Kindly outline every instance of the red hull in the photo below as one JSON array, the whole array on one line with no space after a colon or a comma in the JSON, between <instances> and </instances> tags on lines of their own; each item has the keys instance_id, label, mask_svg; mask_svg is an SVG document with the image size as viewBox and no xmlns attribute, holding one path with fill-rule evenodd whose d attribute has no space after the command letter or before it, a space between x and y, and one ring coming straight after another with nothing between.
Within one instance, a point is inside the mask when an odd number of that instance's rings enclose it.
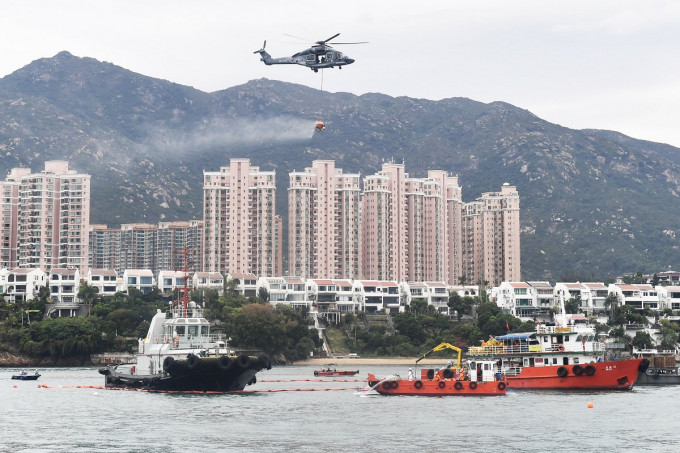
<instances>
[{"instance_id":1,"label":"red hull","mask_svg":"<svg viewBox=\"0 0 680 453\"><path fill-rule=\"evenodd\" d=\"M507 384L502 381L479 382L471 381L441 380L418 380L412 381L401 379L395 380L385 381L376 386L375 390L382 395L407 395L430 396L484 396L505 395Z\"/></svg>"},{"instance_id":2,"label":"red hull","mask_svg":"<svg viewBox=\"0 0 680 453\"><path fill-rule=\"evenodd\" d=\"M618 390L628 390L632 388L636 380L642 359L630 359L628 360L601 362L579 365L524 367L518 376L507 376L508 385L510 389L563 389L586 390L601 390L605 389Z\"/></svg>"}]
</instances>

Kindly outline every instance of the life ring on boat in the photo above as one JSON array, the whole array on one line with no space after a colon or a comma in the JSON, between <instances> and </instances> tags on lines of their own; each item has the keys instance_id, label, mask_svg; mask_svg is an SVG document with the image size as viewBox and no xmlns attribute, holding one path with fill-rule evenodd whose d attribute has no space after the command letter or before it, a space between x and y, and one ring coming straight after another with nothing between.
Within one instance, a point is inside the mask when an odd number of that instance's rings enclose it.
<instances>
[{"instance_id":1,"label":"life ring on boat","mask_svg":"<svg viewBox=\"0 0 680 453\"><path fill-rule=\"evenodd\" d=\"M449 379L453 377L453 370L449 368L445 368L447 369L444 369L442 374L445 379Z\"/></svg>"},{"instance_id":2,"label":"life ring on boat","mask_svg":"<svg viewBox=\"0 0 680 453\"><path fill-rule=\"evenodd\" d=\"M446 385L444 381L440 381L438 384L438 387L441 389L443 389L445 386Z\"/></svg>"},{"instance_id":3,"label":"life ring on boat","mask_svg":"<svg viewBox=\"0 0 680 453\"><path fill-rule=\"evenodd\" d=\"M461 390L463 388L463 384L459 381L458 381L454 384L454 388L457 390Z\"/></svg>"},{"instance_id":4,"label":"life ring on boat","mask_svg":"<svg viewBox=\"0 0 680 453\"><path fill-rule=\"evenodd\" d=\"M477 388L477 382L473 381L472 380L469 384L469 388L474 390L475 389Z\"/></svg>"},{"instance_id":5,"label":"life ring on boat","mask_svg":"<svg viewBox=\"0 0 680 453\"><path fill-rule=\"evenodd\" d=\"M506 386L507 385L503 382L499 382L497 388L498 386L498 389L502 391L503 390L505 390Z\"/></svg>"},{"instance_id":6,"label":"life ring on boat","mask_svg":"<svg viewBox=\"0 0 680 453\"><path fill-rule=\"evenodd\" d=\"M640 363L638 369L638 371L642 373L646 372L649 367L650 363L650 361L649 360L645 358Z\"/></svg>"},{"instance_id":7,"label":"life ring on boat","mask_svg":"<svg viewBox=\"0 0 680 453\"><path fill-rule=\"evenodd\" d=\"M572 367L572 371L574 375L579 376L582 374L583 374L584 370L582 366L577 364Z\"/></svg>"},{"instance_id":8,"label":"life ring on boat","mask_svg":"<svg viewBox=\"0 0 680 453\"><path fill-rule=\"evenodd\" d=\"M171 372L175 365L175 359L169 356L164 359L163 364L163 370L167 372Z\"/></svg>"},{"instance_id":9,"label":"life ring on boat","mask_svg":"<svg viewBox=\"0 0 680 453\"><path fill-rule=\"evenodd\" d=\"M557 375L560 377L566 377L568 373L567 367L561 366L557 369Z\"/></svg>"},{"instance_id":10,"label":"life ring on boat","mask_svg":"<svg viewBox=\"0 0 680 453\"><path fill-rule=\"evenodd\" d=\"M251 363L251 361L250 357L244 354L243 354L239 356L237 360L240 367L245 369L249 367Z\"/></svg>"},{"instance_id":11,"label":"life ring on boat","mask_svg":"<svg viewBox=\"0 0 680 453\"><path fill-rule=\"evenodd\" d=\"M432 369L428 369L427 372L427 378L431 380L434 379L434 370Z\"/></svg>"},{"instance_id":12,"label":"life ring on boat","mask_svg":"<svg viewBox=\"0 0 680 453\"><path fill-rule=\"evenodd\" d=\"M233 367L233 360L230 358L226 356L222 356L217 359L217 366L219 370L226 371ZM315 370L315 374L317 373Z\"/></svg>"},{"instance_id":13,"label":"life ring on boat","mask_svg":"<svg viewBox=\"0 0 680 453\"><path fill-rule=\"evenodd\" d=\"M563 345L558 345L557 347L557 351L560 352L564 352L565 349Z\"/></svg>"},{"instance_id":14,"label":"life ring on boat","mask_svg":"<svg viewBox=\"0 0 680 453\"><path fill-rule=\"evenodd\" d=\"M192 370L196 369L199 365L200 361L199 357L193 354L189 354L187 358L187 365L188 369Z\"/></svg>"},{"instance_id":15,"label":"life ring on boat","mask_svg":"<svg viewBox=\"0 0 680 453\"><path fill-rule=\"evenodd\" d=\"M422 381L418 380L416 382L415 380L414 387L417 389L421 389L423 385Z\"/></svg>"},{"instance_id":16,"label":"life ring on boat","mask_svg":"<svg viewBox=\"0 0 680 453\"><path fill-rule=\"evenodd\" d=\"M179 336L175 336L173 342L174 347L179 347Z\"/></svg>"},{"instance_id":17,"label":"life ring on boat","mask_svg":"<svg viewBox=\"0 0 680 453\"><path fill-rule=\"evenodd\" d=\"M585 374L589 376L591 376L595 374L596 370L596 368L592 365L587 365L585 368Z\"/></svg>"}]
</instances>

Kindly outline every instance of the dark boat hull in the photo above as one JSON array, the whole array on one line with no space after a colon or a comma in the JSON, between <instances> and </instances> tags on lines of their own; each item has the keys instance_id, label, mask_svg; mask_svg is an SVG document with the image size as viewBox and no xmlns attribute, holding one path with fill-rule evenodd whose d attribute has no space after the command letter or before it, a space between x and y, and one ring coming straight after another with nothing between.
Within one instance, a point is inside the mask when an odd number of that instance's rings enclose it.
<instances>
[{"instance_id":1,"label":"dark boat hull","mask_svg":"<svg viewBox=\"0 0 680 453\"><path fill-rule=\"evenodd\" d=\"M657 385L680 385L680 369L676 368L660 369L654 369L650 368L645 372L640 372L637 378L636 385L646 385L650 386Z\"/></svg>"},{"instance_id":2,"label":"dark boat hull","mask_svg":"<svg viewBox=\"0 0 680 453\"><path fill-rule=\"evenodd\" d=\"M259 370L272 368L269 360L264 357L260 358L243 356L236 360L225 362L220 357L200 358L195 356L194 360L182 360L172 361L171 366L166 366L166 371L156 374L146 375L134 374L118 371L116 366L108 366L98 371L105 376L105 387L116 389L133 389L153 391L184 392L229 392L243 390L246 386L256 382L256 374ZM247 357L249 360L240 358Z\"/></svg>"},{"instance_id":3,"label":"dark boat hull","mask_svg":"<svg viewBox=\"0 0 680 453\"><path fill-rule=\"evenodd\" d=\"M13 375L11 378L11 379L16 380L20 380L31 381L36 380L41 376L39 375Z\"/></svg>"}]
</instances>

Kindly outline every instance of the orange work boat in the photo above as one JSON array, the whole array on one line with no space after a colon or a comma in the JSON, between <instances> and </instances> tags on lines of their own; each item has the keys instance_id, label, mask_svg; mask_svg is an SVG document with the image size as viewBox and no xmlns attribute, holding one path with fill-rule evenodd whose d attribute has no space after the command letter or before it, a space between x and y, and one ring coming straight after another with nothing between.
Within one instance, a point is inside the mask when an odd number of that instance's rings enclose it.
<instances>
[{"instance_id":1,"label":"orange work boat","mask_svg":"<svg viewBox=\"0 0 680 453\"><path fill-rule=\"evenodd\" d=\"M382 395L452 396L485 396L502 395L506 393L507 382L494 374L494 361L477 361L473 367L461 367L461 349L444 342L429 351L416 360L416 364L432 352L440 351L447 348L458 352L457 362L451 362L446 366L436 369L422 369L420 379L414 379L410 368L408 380L395 375L379 380L375 375L368 373L368 383L371 388Z\"/></svg>"},{"instance_id":2,"label":"orange work boat","mask_svg":"<svg viewBox=\"0 0 680 453\"><path fill-rule=\"evenodd\" d=\"M505 380L496 381L490 372L487 379L478 380L475 371L470 372L469 380L463 379L461 375L454 372L451 378L445 378L441 375L448 371L455 371L451 368L435 371L435 377L430 379L424 376L417 380L402 379L397 376L379 381L373 374L369 374L369 384L376 391L382 395L407 395L430 396L489 396L502 395L506 393L507 384ZM487 362L490 370L493 366L493 362ZM423 374L434 371L435 370L422 370Z\"/></svg>"}]
</instances>

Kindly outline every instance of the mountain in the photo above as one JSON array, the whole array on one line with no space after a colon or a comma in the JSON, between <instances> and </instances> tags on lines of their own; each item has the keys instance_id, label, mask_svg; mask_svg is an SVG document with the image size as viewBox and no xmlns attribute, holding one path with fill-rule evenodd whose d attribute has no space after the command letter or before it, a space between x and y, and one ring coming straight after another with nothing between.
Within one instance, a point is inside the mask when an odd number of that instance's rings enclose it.
<instances>
[{"instance_id":1,"label":"mountain","mask_svg":"<svg viewBox=\"0 0 680 453\"><path fill-rule=\"evenodd\" d=\"M288 172L310 166L313 159L332 159L346 172L374 173L387 160L404 161L410 176L424 177L427 169L443 169L459 176L465 202L477 198L482 192L497 191L504 182L517 186L521 198L522 276L525 280L599 279L633 271L652 272L680 267L679 148L635 139L610 131L569 129L544 121L526 110L501 102L486 104L459 97L437 101L371 94L328 93L293 84L264 79L212 93L137 74L112 64L61 52L54 57L37 60L0 80L0 172L22 165L40 172L48 159L68 160L72 168L92 175L92 222L111 224L201 218L203 170L216 170L229 164L230 157L249 157L255 166L277 170L277 212L286 215ZM323 118L327 131L313 134L314 122Z\"/></svg>"}]
</instances>

